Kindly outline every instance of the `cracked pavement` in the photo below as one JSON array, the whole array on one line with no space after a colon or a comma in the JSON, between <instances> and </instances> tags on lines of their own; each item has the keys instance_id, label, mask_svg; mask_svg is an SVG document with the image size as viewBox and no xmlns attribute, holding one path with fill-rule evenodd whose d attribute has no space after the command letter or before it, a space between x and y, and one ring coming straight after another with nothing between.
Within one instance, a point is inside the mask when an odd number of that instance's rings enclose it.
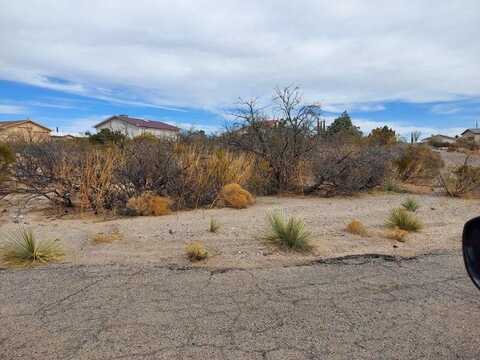
<instances>
[{"instance_id":1,"label":"cracked pavement","mask_svg":"<svg viewBox=\"0 0 480 360\"><path fill-rule=\"evenodd\" d=\"M318 262L307 265L276 268L242 270L238 269L216 270L133 265L71 266L63 265L32 269L0 271L0 359L476 359L480 358L480 293L469 280L458 253L446 253L401 260L378 256L361 256Z\"/></svg>"}]
</instances>

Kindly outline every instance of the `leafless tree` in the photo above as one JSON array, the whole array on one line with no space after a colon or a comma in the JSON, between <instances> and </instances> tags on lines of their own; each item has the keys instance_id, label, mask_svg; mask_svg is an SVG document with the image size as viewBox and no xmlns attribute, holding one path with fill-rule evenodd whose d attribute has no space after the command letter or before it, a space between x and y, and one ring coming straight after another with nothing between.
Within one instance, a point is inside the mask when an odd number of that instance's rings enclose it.
<instances>
[{"instance_id":1,"label":"leafless tree","mask_svg":"<svg viewBox=\"0 0 480 360\"><path fill-rule=\"evenodd\" d=\"M229 145L237 149L253 153L267 162L271 169L272 179L271 192L293 190L297 188L298 172L303 162L309 158L315 146L317 139L315 128L320 114L320 106L316 104L304 104L301 93L297 87L287 87L282 89L278 88L275 90L271 105L261 108L256 99L250 100L241 100L238 108L234 113L236 120L233 127L228 129L227 136ZM268 109L272 112L271 116L267 115Z\"/></svg>"}]
</instances>

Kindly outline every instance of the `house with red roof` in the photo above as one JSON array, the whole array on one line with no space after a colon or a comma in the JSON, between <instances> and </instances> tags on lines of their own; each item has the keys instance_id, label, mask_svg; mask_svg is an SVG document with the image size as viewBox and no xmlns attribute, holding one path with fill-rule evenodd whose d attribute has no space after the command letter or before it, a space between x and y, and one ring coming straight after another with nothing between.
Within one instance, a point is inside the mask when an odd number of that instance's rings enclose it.
<instances>
[{"instance_id":1,"label":"house with red roof","mask_svg":"<svg viewBox=\"0 0 480 360\"><path fill-rule=\"evenodd\" d=\"M136 118L125 115L116 115L108 118L93 127L98 131L105 129L116 132L120 132L131 138L147 134L153 135L160 138L176 138L180 131L178 127L162 122L158 121Z\"/></svg>"}]
</instances>

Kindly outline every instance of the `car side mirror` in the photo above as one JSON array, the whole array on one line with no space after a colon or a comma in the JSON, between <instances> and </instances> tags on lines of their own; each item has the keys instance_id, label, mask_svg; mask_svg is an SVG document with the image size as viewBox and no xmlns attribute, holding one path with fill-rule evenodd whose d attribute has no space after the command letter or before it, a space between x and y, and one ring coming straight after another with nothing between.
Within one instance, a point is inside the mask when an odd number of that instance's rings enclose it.
<instances>
[{"instance_id":1,"label":"car side mirror","mask_svg":"<svg viewBox=\"0 0 480 360\"><path fill-rule=\"evenodd\" d=\"M465 263L466 269L471 279L476 286L480 289L480 217L471 220L466 223L464 227L462 244L464 261Z\"/></svg>"}]
</instances>

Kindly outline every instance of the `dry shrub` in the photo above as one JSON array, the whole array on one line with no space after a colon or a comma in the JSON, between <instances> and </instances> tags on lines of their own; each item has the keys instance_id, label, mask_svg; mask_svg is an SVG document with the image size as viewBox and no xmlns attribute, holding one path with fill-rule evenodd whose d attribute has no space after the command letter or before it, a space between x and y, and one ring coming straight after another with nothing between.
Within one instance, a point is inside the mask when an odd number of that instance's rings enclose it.
<instances>
[{"instance_id":1,"label":"dry shrub","mask_svg":"<svg viewBox=\"0 0 480 360\"><path fill-rule=\"evenodd\" d=\"M193 242L189 244L188 244L185 249L187 256L191 261L200 261L206 259L209 255L203 244L199 242Z\"/></svg>"},{"instance_id":2,"label":"dry shrub","mask_svg":"<svg viewBox=\"0 0 480 360\"><path fill-rule=\"evenodd\" d=\"M405 242L406 239L405 239L409 232L405 230L403 230L397 227L393 228L386 231L385 236L389 239L395 240L401 242Z\"/></svg>"},{"instance_id":3,"label":"dry shrub","mask_svg":"<svg viewBox=\"0 0 480 360\"><path fill-rule=\"evenodd\" d=\"M92 240L94 244L100 244L111 243L115 241L121 240L123 237L121 233L117 230L115 230L108 233L104 233L102 232L95 235Z\"/></svg>"},{"instance_id":4,"label":"dry shrub","mask_svg":"<svg viewBox=\"0 0 480 360\"><path fill-rule=\"evenodd\" d=\"M306 191L308 192L316 192L324 196L349 195L362 191L368 190L382 185L390 174L391 166L390 166L396 150L392 147L371 146L357 143L346 143L337 138L332 141L327 141L318 147L313 160L312 170L314 179L314 185Z\"/></svg>"},{"instance_id":5,"label":"dry shrub","mask_svg":"<svg viewBox=\"0 0 480 360\"><path fill-rule=\"evenodd\" d=\"M96 213L105 209L112 209L114 200L113 194L114 190L114 170L121 164L121 158L118 149L114 147L110 147L106 149L94 149L87 154L82 164L82 168L80 178L80 188L79 192L81 209L93 209Z\"/></svg>"},{"instance_id":6,"label":"dry shrub","mask_svg":"<svg viewBox=\"0 0 480 360\"><path fill-rule=\"evenodd\" d=\"M0 197L3 195L8 194L9 190L6 183L10 179L11 173L11 165L15 162L15 157L13 152L10 147L6 144L0 143Z\"/></svg>"},{"instance_id":7,"label":"dry shrub","mask_svg":"<svg viewBox=\"0 0 480 360\"><path fill-rule=\"evenodd\" d=\"M226 205L234 208L239 209L245 208L255 203L255 199L247 190L243 189L240 185L235 183L231 183L224 186L220 193L220 199L224 201Z\"/></svg>"},{"instance_id":8,"label":"dry shrub","mask_svg":"<svg viewBox=\"0 0 480 360\"><path fill-rule=\"evenodd\" d=\"M399 176L402 181L407 181L412 182L420 180L431 180L435 178L440 174L440 170L444 167L444 163L439 153L434 152L428 145L409 145L404 150L401 156L396 159L394 163Z\"/></svg>"},{"instance_id":9,"label":"dry shrub","mask_svg":"<svg viewBox=\"0 0 480 360\"><path fill-rule=\"evenodd\" d=\"M231 183L246 184L251 176L255 158L251 155L241 154L236 154L222 149L210 150L198 145L189 145L179 144L176 149L176 159L178 166L181 170L178 176L168 190L169 195L174 196L178 208L196 208L202 206L211 205L217 198L220 190L227 184Z\"/></svg>"},{"instance_id":10,"label":"dry shrub","mask_svg":"<svg viewBox=\"0 0 480 360\"><path fill-rule=\"evenodd\" d=\"M440 175L440 183L445 191L449 196L456 197L467 195L474 192L478 192L480 189L480 167L476 167L468 165L469 157L467 157L463 165L455 168L446 175Z\"/></svg>"},{"instance_id":11,"label":"dry shrub","mask_svg":"<svg viewBox=\"0 0 480 360\"><path fill-rule=\"evenodd\" d=\"M132 215L149 216L157 216L166 215L171 213L171 200L165 197L163 197L150 193L145 193L139 196L129 199L127 204L127 208L131 213Z\"/></svg>"},{"instance_id":12,"label":"dry shrub","mask_svg":"<svg viewBox=\"0 0 480 360\"><path fill-rule=\"evenodd\" d=\"M354 220L346 226L346 231L352 234L363 236L365 237L369 235L367 228L364 225L364 224L357 220Z\"/></svg>"},{"instance_id":13,"label":"dry shrub","mask_svg":"<svg viewBox=\"0 0 480 360\"><path fill-rule=\"evenodd\" d=\"M212 218L210 220L209 228L209 232L213 233L217 233L219 230L221 226L219 222L216 220Z\"/></svg>"}]
</instances>

